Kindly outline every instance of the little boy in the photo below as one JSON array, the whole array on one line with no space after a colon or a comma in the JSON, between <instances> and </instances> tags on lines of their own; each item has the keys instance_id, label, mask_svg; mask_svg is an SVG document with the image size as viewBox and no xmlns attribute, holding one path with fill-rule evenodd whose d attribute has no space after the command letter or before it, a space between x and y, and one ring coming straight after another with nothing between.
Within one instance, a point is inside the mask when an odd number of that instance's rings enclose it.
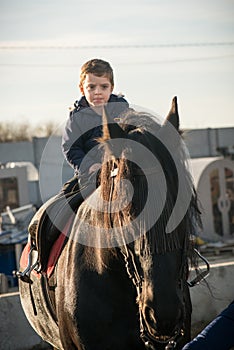
<instances>
[{"instance_id":1,"label":"little boy","mask_svg":"<svg viewBox=\"0 0 234 350\"><path fill-rule=\"evenodd\" d=\"M80 73L80 81L79 86L82 97L74 103L74 108L71 112L64 131L62 141L62 150L68 162L74 169L75 173L75 177L65 184L64 191L69 192L78 181L80 187L91 179L96 179L96 173L101 166L102 156L100 151L97 146L97 139L102 136L102 107L105 105L110 116L114 120L125 110L129 107L128 103L123 97L112 94L114 83L113 70L109 63L100 59L92 59L83 64Z\"/></svg>"},{"instance_id":2,"label":"little boy","mask_svg":"<svg viewBox=\"0 0 234 350\"><path fill-rule=\"evenodd\" d=\"M84 199L78 190L85 185L88 195L96 188L96 174L102 163L102 155L98 146L97 139L102 136L102 110L104 105L107 110L108 116L114 120L118 118L120 114L129 108L127 101L122 97L112 94L114 86L113 70L108 62L100 59L92 59L84 64L81 68L79 89L82 95L79 101L75 101L74 108L71 112L64 131L62 141L62 149L65 156L70 165L74 168L75 176L64 185L61 192L43 205L33 218L29 226L31 248L38 250L38 260L43 271L46 267L47 261L49 254L50 248L61 232L61 222L66 220L71 216L70 208L76 210ZM29 278L32 266L30 270L28 268L20 274L21 279L25 280ZM45 232L50 234L45 235Z\"/></svg>"}]
</instances>

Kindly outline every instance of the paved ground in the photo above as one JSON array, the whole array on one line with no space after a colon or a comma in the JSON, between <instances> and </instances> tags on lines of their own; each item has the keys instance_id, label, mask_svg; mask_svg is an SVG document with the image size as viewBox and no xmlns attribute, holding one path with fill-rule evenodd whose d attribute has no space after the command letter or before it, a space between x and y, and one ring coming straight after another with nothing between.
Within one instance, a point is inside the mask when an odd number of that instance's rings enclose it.
<instances>
[{"instance_id":1,"label":"paved ground","mask_svg":"<svg viewBox=\"0 0 234 350\"><path fill-rule=\"evenodd\" d=\"M203 283L191 289L191 294L193 307L192 324L192 335L194 337L198 333L231 302L233 298L234 282L234 256L230 251L219 255L214 255L204 254L210 263L211 268L210 275L207 279L207 283ZM13 288L14 293L9 293L4 295L0 295L0 350L52 350L52 347L41 341L28 323L24 315L20 304L19 295L16 288ZM26 338L28 342L27 347L25 342ZM4 344L1 340L4 339Z\"/></svg>"}]
</instances>

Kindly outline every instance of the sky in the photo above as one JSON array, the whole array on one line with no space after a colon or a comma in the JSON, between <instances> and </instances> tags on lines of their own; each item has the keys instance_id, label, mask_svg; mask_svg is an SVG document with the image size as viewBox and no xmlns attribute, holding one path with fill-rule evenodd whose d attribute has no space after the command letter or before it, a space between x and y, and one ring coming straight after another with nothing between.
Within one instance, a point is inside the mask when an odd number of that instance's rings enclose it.
<instances>
[{"instance_id":1,"label":"sky","mask_svg":"<svg viewBox=\"0 0 234 350\"><path fill-rule=\"evenodd\" d=\"M130 104L139 106L163 117L167 115L173 96L177 95L182 128L199 128L234 127L234 0L119 0L114 2L107 0L0 0L0 122L21 122L38 125L52 122L59 126L65 122L69 114L69 109L80 96L78 88L80 67L85 61L96 57L109 61L114 69L116 93L122 92Z\"/></svg>"}]
</instances>

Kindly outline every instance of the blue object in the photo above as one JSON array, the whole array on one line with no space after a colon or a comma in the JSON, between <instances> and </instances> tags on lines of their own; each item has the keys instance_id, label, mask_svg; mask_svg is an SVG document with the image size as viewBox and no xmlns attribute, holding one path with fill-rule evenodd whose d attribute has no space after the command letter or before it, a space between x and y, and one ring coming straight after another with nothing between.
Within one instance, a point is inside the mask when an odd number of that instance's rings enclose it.
<instances>
[{"instance_id":1,"label":"blue object","mask_svg":"<svg viewBox=\"0 0 234 350\"><path fill-rule=\"evenodd\" d=\"M208 326L189 343L184 346L182 350L230 350L230 348L234 346L234 299L233 302L212 321Z\"/></svg>"},{"instance_id":2,"label":"blue object","mask_svg":"<svg viewBox=\"0 0 234 350\"><path fill-rule=\"evenodd\" d=\"M11 287L13 287L17 285L17 279L13 277L12 271L16 270L15 247L14 245L0 245L0 273L4 273L7 276L9 285Z\"/></svg>"}]
</instances>

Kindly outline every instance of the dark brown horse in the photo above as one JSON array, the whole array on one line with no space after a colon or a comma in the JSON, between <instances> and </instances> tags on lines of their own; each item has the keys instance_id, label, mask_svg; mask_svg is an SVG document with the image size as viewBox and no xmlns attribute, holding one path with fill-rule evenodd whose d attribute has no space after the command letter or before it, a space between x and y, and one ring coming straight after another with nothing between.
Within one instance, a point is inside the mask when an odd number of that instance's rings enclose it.
<instances>
[{"instance_id":1,"label":"dark brown horse","mask_svg":"<svg viewBox=\"0 0 234 350\"><path fill-rule=\"evenodd\" d=\"M103 123L103 138L99 141L105 155L98 181L98 187L79 207L65 245L52 275L48 278L45 272L37 274L31 273L31 283L20 281L20 291L23 308L31 324L41 337L57 349L74 350L133 350L174 348L179 349L190 339L191 305L187 281L191 251L190 237L196 228L198 213L193 185L187 168L183 143L178 132L179 120L176 97L174 97L171 110L165 122L162 126L150 114L130 110L123 118L120 124L110 123L105 112Z\"/></svg>"}]
</instances>

